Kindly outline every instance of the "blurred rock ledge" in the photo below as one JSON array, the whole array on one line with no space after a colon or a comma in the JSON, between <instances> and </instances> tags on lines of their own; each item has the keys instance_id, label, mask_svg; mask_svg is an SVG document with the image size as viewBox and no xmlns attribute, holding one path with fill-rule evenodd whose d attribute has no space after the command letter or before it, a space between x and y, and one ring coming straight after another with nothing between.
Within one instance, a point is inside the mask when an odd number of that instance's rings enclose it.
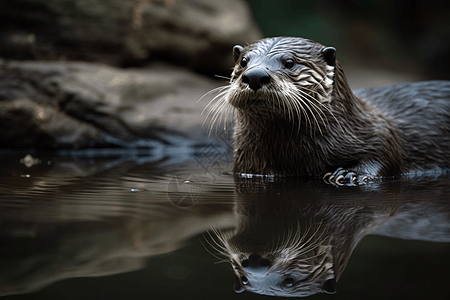
<instances>
[{"instance_id":1,"label":"blurred rock ledge","mask_svg":"<svg viewBox=\"0 0 450 300\"><path fill-rule=\"evenodd\" d=\"M5 62L0 60L0 137L0 148L16 148L65 149L96 147L129 147L133 145L146 145L141 141L158 141L169 144L172 136L197 137L207 131L202 125L205 116L202 111L211 97L198 101L205 93L222 83L179 67L159 63L140 69L123 69L97 64L74 62Z\"/></svg>"},{"instance_id":2,"label":"blurred rock ledge","mask_svg":"<svg viewBox=\"0 0 450 300\"><path fill-rule=\"evenodd\" d=\"M0 57L17 60L76 60L100 62L115 66L135 66L147 61L164 60L186 66L202 73L226 75L233 63L230 51L235 44L244 44L253 42L262 36L245 1L241 0L96 0L2 0L0 12Z\"/></svg>"},{"instance_id":3,"label":"blurred rock ledge","mask_svg":"<svg viewBox=\"0 0 450 300\"><path fill-rule=\"evenodd\" d=\"M91 0L2 0L0 12L0 122L0 148L74 149L96 147L151 147L151 140L170 144L170 139L178 135L192 137L193 133L205 132L201 125L204 118L201 113L209 98L197 104L198 100L207 92L222 83L199 75L193 72L229 76L233 65L232 48L235 44L248 44L262 37L246 2L242 0ZM117 67L137 67L141 69L118 69Z\"/></svg>"}]
</instances>

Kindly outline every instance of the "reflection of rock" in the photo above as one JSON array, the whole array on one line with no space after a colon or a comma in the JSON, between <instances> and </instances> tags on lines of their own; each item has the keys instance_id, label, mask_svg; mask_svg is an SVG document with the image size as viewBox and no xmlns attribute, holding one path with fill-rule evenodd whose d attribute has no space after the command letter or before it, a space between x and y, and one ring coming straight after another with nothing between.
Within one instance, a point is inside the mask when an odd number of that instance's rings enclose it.
<instances>
[{"instance_id":1,"label":"reflection of rock","mask_svg":"<svg viewBox=\"0 0 450 300\"><path fill-rule=\"evenodd\" d=\"M0 147L75 148L112 146L123 147L132 147L135 142L146 140L157 140L168 143L167 132L186 134L201 128L204 117L201 113L207 100L197 104L198 99L207 91L218 85L216 82L188 71L166 65L155 65L150 68L135 70L131 69L123 70L100 65L91 65L80 63L32 63L0 63L0 125L3 130L0 133Z\"/></svg>"},{"instance_id":2,"label":"reflection of rock","mask_svg":"<svg viewBox=\"0 0 450 300\"><path fill-rule=\"evenodd\" d=\"M445 175L441 177L433 175L424 174L422 179L405 180L401 183L402 191L400 195L403 200L402 206L393 218L392 218L384 225L374 230L371 234L411 240L417 240L435 242L450 242L450 204L448 196L450 193L449 176Z\"/></svg>"},{"instance_id":3,"label":"reflection of rock","mask_svg":"<svg viewBox=\"0 0 450 300\"><path fill-rule=\"evenodd\" d=\"M229 51L233 45L252 42L261 37L245 1L241 0L132 0L101 1L52 0L7 0L2 2L0 13L3 25L0 31L0 56L15 59L26 59L53 60L58 59L98 61L115 65L135 63L151 58L163 58L192 67L197 70L213 73L227 73L233 62Z\"/></svg>"},{"instance_id":4,"label":"reflection of rock","mask_svg":"<svg viewBox=\"0 0 450 300\"><path fill-rule=\"evenodd\" d=\"M170 252L180 248L186 240L207 230L213 225L221 227L232 227L235 222L232 210L232 202L233 190L221 194L229 198L229 202L216 203L204 198L199 199L194 206L187 208L179 208L174 206L167 197L166 190L170 177L165 178L159 168L166 165L156 162L139 165L129 160L110 169L106 167L114 162L106 159L94 165L100 169L91 169L78 160L81 170L77 174L74 165L67 167L71 160L60 158L53 161L51 165L42 164L28 168L20 164L8 162L0 176L0 254L0 296L26 293L40 289L54 282L75 277L99 276L121 273L143 268L148 257ZM12 177L4 174L19 173L24 170L33 174L28 178Z\"/></svg>"},{"instance_id":5,"label":"reflection of rock","mask_svg":"<svg viewBox=\"0 0 450 300\"><path fill-rule=\"evenodd\" d=\"M218 232L219 243L224 245L223 254L229 258L236 276L235 291L242 292L246 290L261 294L284 296L306 296L322 292L333 294L336 290L336 282L342 274L353 250L363 237L371 233L395 237L439 241L450 241L450 207L448 200L449 187L445 180L435 183L425 179L423 185L408 180L376 184L365 187L337 189L317 181L306 181L293 179L238 179L237 184L240 195L237 201L236 212L239 221L236 232ZM433 193L436 197L431 199L425 195Z\"/></svg>"}]
</instances>

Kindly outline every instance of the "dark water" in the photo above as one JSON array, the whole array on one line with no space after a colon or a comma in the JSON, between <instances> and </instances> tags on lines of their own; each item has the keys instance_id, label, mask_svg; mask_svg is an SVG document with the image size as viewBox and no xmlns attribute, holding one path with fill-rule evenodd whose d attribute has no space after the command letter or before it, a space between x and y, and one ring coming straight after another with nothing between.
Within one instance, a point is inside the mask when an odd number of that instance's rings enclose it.
<instances>
[{"instance_id":1,"label":"dark water","mask_svg":"<svg viewBox=\"0 0 450 300\"><path fill-rule=\"evenodd\" d=\"M32 155L40 161L32 161L29 167L20 162L26 153L3 153L1 160L0 187L0 295L5 299L200 299L261 298L268 297L246 292L237 295L233 290L234 275L230 262L216 250L221 246L212 228L219 231L243 252L270 251L291 255L284 242L287 236L298 241L297 246L311 249L284 265L296 265L296 259L313 267L326 255L338 280L336 295L317 294L314 299L450 299L450 176L429 176L413 179L399 178L357 187L334 187L314 180L259 178L235 179L231 174L230 153L216 144L205 144L191 148L170 148L122 152L118 150L90 152L65 152L50 156L38 153ZM314 277L297 278L296 271L286 267L282 272L295 278L295 286L299 288ZM274 292L254 277L247 286L268 294ZM289 294L289 288L283 288L281 293Z\"/></svg>"}]
</instances>

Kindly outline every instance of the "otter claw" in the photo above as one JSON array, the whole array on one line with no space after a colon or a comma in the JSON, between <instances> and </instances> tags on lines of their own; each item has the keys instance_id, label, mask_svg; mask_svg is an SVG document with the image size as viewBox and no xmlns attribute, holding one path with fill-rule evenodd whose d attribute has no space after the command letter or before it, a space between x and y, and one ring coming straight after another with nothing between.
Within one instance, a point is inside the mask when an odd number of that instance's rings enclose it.
<instances>
[{"instance_id":1,"label":"otter claw","mask_svg":"<svg viewBox=\"0 0 450 300\"><path fill-rule=\"evenodd\" d=\"M344 185L343 179L345 179L344 175L340 175L336 177L335 183L341 186Z\"/></svg>"},{"instance_id":2,"label":"otter claw","mask_svg":"<svg viewBox=\"0 0 450 300\"><path fill-rule=\"evenodd\" d=\"M327 173L323 176L323 180L328 184L332 184L334 185L341 186L348 185L353 186L358 184L358 179L359 177L355 172L343 169L344 168L339 168L333 173Z\"/></svg>"},{"instance_id":3,"label":"otter claw","mask_svg":"<svg viewBox=\"0 0 450 300\"><path fill-rule=\"evenodd\" d=\"M323 179L326 183L327 182L329 181L329 177L333 174L330 172L328 172L324 174Z\"/></svg>"}]
</instances>

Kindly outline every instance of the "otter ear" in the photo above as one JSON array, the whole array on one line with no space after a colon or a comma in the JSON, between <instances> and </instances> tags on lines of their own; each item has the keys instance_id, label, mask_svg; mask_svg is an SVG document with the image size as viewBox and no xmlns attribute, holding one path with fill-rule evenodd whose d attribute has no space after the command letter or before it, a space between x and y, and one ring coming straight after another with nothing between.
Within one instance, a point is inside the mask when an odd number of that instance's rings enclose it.
<instances>
[{"instance_id":1,"label":"otter ear","mask_svg":"<svg viewBox=\"0 0 450 300\"><path fill-rule=\"evenodd\" d=\"M243 47L239 45L235 45L233 48L233 53L235 61L236 63L238 59L239 59L240 55L244 50L244 47Z\"/></svg>"},{"instance_id":2,"label":"otter ear","mask_svg":"<svg viewBox=\"0 0 450 300\"><path fill-rule=\"evenodd\" d=\"M323 48L322 51L323 56L326 63L331 66L335 66L336 54L336 49L333 47L325 47L327 48Z\"/></svg>"},{"instance_id":3,"label":"otter ear","mask_svg":"<svg viewBox=\"0 0 450 300\"><path fill-rule=\"evenodd\" d=\"M333 278L328 280L324 283L322 290L323 288L323 292L327 294L335 294L337 292L336 285L336 280L337 279Z\"/></svg>"},{"instance_id":4,"label":"otter ear","mask_svg":"<svg viewBox=\"0 0 450 300\"><path fill-rule=\"evenodd\" d=\"M241 293L245 291L244 287L241 284L238 278L236 277L233 287L234 287L234 291L237 293Z\"/></svg>"}]
</instances>

